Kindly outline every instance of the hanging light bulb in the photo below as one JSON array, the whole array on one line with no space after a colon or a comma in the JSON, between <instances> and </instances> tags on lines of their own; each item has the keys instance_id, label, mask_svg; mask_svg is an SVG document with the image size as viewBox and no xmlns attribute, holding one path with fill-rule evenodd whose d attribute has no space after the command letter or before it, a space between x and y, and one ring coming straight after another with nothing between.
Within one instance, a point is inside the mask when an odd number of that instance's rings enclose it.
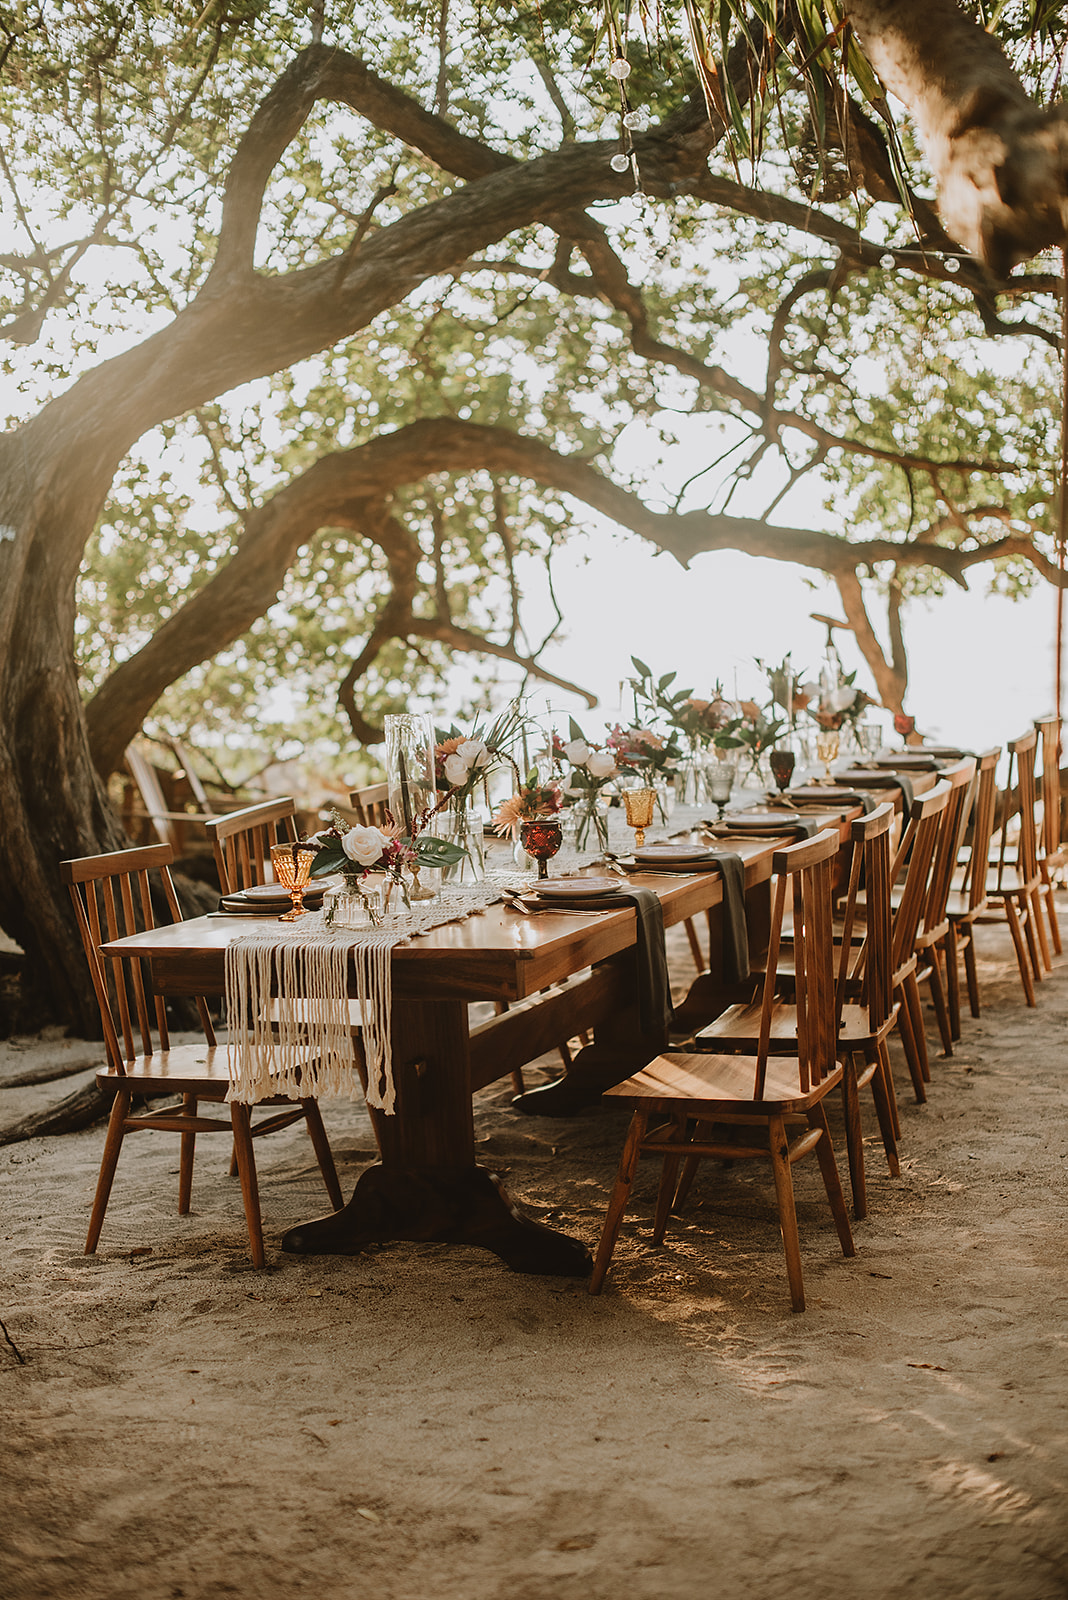
<instances>
[{"instance_id":1,"label":"hanging light bulb","mask_svg":"<svg viewBox=\"0 0 1068 1600\"><path fill-rule=\"evenodd\" d=\"M619 56L612 61L608 70L610 76L620 81L625 80L630 74L632 69L629 63L624 56Z\"/></svg>"},{"instance_id":2,"label":"hanging light bulb","mask_svg":"<svg viewBox=\"0 0 1068 1600\"><path fill-rule=\"evenodd\" d=\"M630 131L635 131L643 129L645 125L645 118L643 113L639 111L629 111L622 117L622 124L624 128Z\"/></svg>"},{"instance_id":3,"label":"hanging light bulb","mask_svg":"<svg viewBox=\"0 0 1068 1600\"><path fill-rule=\"evenodd\" d=\"M620 173L626 172L630 164L629 158L624 152L618 152L611 158L610 165L613 171Z\"/></svg>"}]
</instances>

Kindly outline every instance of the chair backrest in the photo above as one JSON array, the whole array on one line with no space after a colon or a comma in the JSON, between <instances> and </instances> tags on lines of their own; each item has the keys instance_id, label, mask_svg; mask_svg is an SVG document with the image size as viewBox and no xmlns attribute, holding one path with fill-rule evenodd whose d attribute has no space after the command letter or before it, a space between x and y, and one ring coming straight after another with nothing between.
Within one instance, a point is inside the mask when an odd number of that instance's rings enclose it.
<instances>
[{"instance_id":1,"label":"chair backrest","mask_svg":"<svg viewBox=\"0 0 1068 1600\"><path fill-rule=\"evenodd\" d=\"M997 792L996 785L996 769L1002 752L1000 747L994 747L978 755L975 794L971 815L971 836L961 888L968 891L968 910L976 911L985 902L988 856L993 833Z\"/></svg>"},{"instance_id":2,"label":"chair backrest","mask_svg":"<svg viewBox=\"0 0 1068 1600\"><path fill-rule=\"evenodd\" d=\"M158 994L148 1001L140 961L111 960L101 955L100 943L156 927L149 872L157 874L170 923L183 920L169 870L174 855L169 845L157 845L85 858L68 859L60 863L61 879L68 885L101 1016L109 1064L119 1075L125 1075L125 1064L140 1053L149 1056L154 1053L153 1016L161 1050L170 1048L164 1002ZM198 997L197 1005L207 1041L214 1046L216 1042L205 1000Z\"/></svg>"},{"instance_id":3,"label":"chair backrest","mask_svg":"<svg viewBox=\"0 0 1068 1600\"><path fill-rule=\"evenodd\" d=\"M894 803L886 802L867 815L853 822L850 827L851 855L847 893L845 897L836 981L836 1033L841 1021L842 1009L853 979L862 978L862 1001L867 1007L870 1032L877 1033L890 1017L893 1001L891 882L891 834L895 813ZM864 938L856 947L852 942L862 878L865 892Z\"/></svg>"},{"instance_id":4,"label":"chair backrest","mask_svg":"<svg viewBox=\"0 0 1068 1600\"><path fill-rule=\"evenodd\" d=\"M921 926L925 934L939 936L939 930L945 931L947 902L973 797L976 791L977 758L971 756L960 760L942 771L939 779L950 784L950 795L941 817Z\"/></svg>"},{"instance_id":5,"label":"chair backrest","mask_svg":"<svg viewBox=\"0 0 1068 1600\"><path fill-rule=\"evenodd\" d=\"M389 820L390 816L388 804L389 784L384 782L353 790L350 795L350 803L356 814L358 822L363 826L381 826Z\"/></svg>"},{"instance_id":6,"label":"chair backrest","mask_svg":"<svg viewBox=\"0 0 1068 1600\"><path fill-rule=\"evenodd\" d=\"M1013 866L1007 853L1008 832L1007 819L1016 808L1013 804L1014 789L1018 798L1019 834L1016 853L1015 869L1021 884L1034 882L1038 875L1035 772L1038 738L1038 728L1032 728L1028 733L1007 744L1010 759L1007 790L1009 798L1004 825L1001 830L997 867L997 888L1003 888L1005 872Z\"/></svg>"},{"instance_id":7,"label":"chair backrest","mask_svg":"<svg viewBox=\"0 0 1068 1600\"><path fill-rule=\"evenodd\" d=\"M951 785L941 779L931 790L913 801L909 818L893 865L892 882L902 882L901 896L893 919L892 962L895 973L913 958L916 937L927 900L930 878L942 815L950 799Z\"/></svg>"},{"instance_id":8,"label":"chair backrest","mask_svg":"<svg viewBox=\"0 0 1068 1600\"><path fill-rule=\"evenodd\" d=\"M1040 782L1041 814L1041 848L1044 856L1057 853L1061 843L1061 793L1060 786L1061 724L1059 718L1054 715L1036 720L1035 726L1039 733L1042 761Z\"/></svg>"},{"instance_id":9,"label":"chair backrest","mask_svg":"<svg viewBox=\"0 0 1068 1600\"><path fill-rule=\"evenodd\" d=\"M294 799L288 797L263 802L205 822L206 829L212 840L221 891L227 895L269 881L270 848L273 843L294 843L298 835L295 817L296 809Z\"/></svg>"},{"instance_id":10,"label":"chair backrest","mask_svg":"<svg viewBox=\"0 0 1068 1600\"><path fill-rule=\"evenodd\" d=\"M772 872L776 877L766 971L763 988L755 1071L754 1099L763 1098L771 1039L772 1019L776 1004L776 976L787 895L792 895L795 989L800 1090L804 1093L819 1083L835 1066L837 1033L835 1011L833 948L832 893L839 846L838 830L834 828L772 854Z\"/></svg>"}]
</instances>

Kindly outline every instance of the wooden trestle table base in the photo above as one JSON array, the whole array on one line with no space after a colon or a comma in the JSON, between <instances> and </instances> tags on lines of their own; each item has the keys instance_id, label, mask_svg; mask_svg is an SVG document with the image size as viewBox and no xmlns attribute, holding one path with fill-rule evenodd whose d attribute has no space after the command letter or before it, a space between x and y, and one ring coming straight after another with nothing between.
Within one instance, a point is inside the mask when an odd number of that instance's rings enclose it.
<instances>
[{"instance_id":1,"label":"wooden trestle table base","mask_svg":"<svg viewBox=\"0 0 1068 1600\"><path fill-rule=\"evenodd\" d=\"M476 1162L471 1094L583 1030L594 1035L560 1082L518 1098L521 1111L563 1115L598 1099L605 1088L637 1072L663 1044L642 1037L638 1021L634 967L635 914L632 908L527 918L497 906L418 936L394 949L392 1034L397 1114L373 1114L382 1159L363 1173L343 1210L291 1229L282 1239L283 1250L299 1254L357 1254L367 1245L396 1239L477 1245L493 1252L515 1271L585 1277L592 1267L585 1244L521 1215L494 1176ZM106 943L103 951L115 959L142 958L152 990L167 997L223 993L226 946L250 929L246 920L211 915ZM712 872L672 876L637 875L630 881L659 893L666 925L707 914L715 967L722 879ZM771 858L781 838L726 844L744 858L751 944L758 951L766 934ZM698 978L678 1014L686 1029L700 1027L729 1001L710 973ZM508 1001L509 1008L483 1025L469 1027L469 1001ZM857 809L817 817L822 826L847 823Z\"/></svg>"}]
</instances>

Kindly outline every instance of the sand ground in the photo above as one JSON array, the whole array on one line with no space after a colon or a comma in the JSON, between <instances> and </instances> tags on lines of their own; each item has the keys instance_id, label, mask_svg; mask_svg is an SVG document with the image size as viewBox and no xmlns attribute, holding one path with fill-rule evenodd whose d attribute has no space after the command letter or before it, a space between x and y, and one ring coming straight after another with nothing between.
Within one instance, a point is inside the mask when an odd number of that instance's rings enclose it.
<instances>
[{"instance_id":1,"label":"sand ground","mask_svg":"<svg viewBox=\"0 0 1068 1600\"><path fill-rule=\"evenodd\" d=\"M305 1135L293 1128L258 1147L270 1270L251 1268L225 1140L207 1141L198 1156L192 1216L176 1216L176 1141L163 1135L128 1140L97 1257L81 1254L103 1129L22 1143L0 1151L0 1408L0 1594L8 1600L206 1600L215 1597L417 1600L667 1600L695 1595L1042 1600L1068 1595L1068 1241L1065 1224L1068 955L1040 988L1038 1010L1026 1011L1004 937L982 931L984 1011L949 1062L935 1057L929 1105L914 1106L902 1071L903 1177L890 1180L876 1142L869 1147L870 1219L856 1226L857 1259L841 1257L811 1161L796 1172L809 1310L791 1314L767 1174L708 1163L663 1249L647 1244L655 1173L644 1171L604 1296L594 1300L580 1283L515 1276L491 1256L451 1247L393 1245L356 1259L289 1259L275 1248L284 1227L326 1208ZM624 1128L622 1113L601 1108L566 1122L516 1117L504 1084L477 1097L481 1155L532 1213L595 1243ZM324 1108L346 1191L374 1151L361 1110L332 1103ZM96 1046L48 1038L0 1046L0 1083L35 1062L94 1060ZM0 1089L0 1124L30 1110L52 1087Z\"/></svg>"}]
</instances>

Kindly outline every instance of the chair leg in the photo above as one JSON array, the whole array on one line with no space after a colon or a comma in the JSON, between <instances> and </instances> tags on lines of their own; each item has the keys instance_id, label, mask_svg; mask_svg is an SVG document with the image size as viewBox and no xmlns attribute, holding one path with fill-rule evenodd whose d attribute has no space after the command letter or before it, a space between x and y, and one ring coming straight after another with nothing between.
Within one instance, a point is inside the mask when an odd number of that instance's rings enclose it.
<instances>
[{"instance_id":1,"label":"chair leg","mask_svg":"<svg viewBox=\"0 0 1068 1600\"><path fill-rule=\"evenodd\" d=\"M1038 952L1039 964L1036 970L1036 978L1041 980L1045 973L1052 970L1052 960L1046 932L1046 924L1042 912L1040 891L1036 889L1031 891L1027 896L1028 908L1028 941L1034 963L1036 943Z\"/></svg>"},{"instance_id":2,"label":"chair leg","mask_svg":"<svg viewBox=\"0 0 1068 1600\"><path fill-rule=\"evenodd\" d=\"M978 1019L981 1015L975 949L975 932L973 924L969 929L964 949L964 962L971 1017Z\"/></svg>"},{"instance_id":3,"label":"chair leg","mask_svg":"<svg viewBox=\"0 0 1068 1600\"><path fill-rule=\"evenodd\" d=\"M769 1146L792 1308L797 1313L805 1310L805 1300L794 1194L788 1150L788 1141L783 1117L769 1117L768 1126Z\"/></svg>"},{"instance_id":4,"label":"chair leg","mask_svg":"<svg viewBox=\"0 0 1068 1600\"><path fill-rule=\"evenodd\" d=\"M255 1267L265 1267L265 1254L255 1161L251 1133L251 1120L248 1106L233 1102L230 1108L236 1154L252 1260Z\"/></svg>"},{"instance_id":5,"label":"chair leg","mask_svg":"<svg viewBox=\"0 0 1068 1600\"><path fill-rule=\"evenodd\" d=\"M191 1203L191 1193L195 1148L195 1131L180 1134L179 1200L178 1209L179 1215L188 1215ZM197 1116L198 1102L195 1094L183 1094L183 1113L192 1118Z\"/></svg>"},{"instance_id":6,"label":"chair leg","mask_svg":"<svg viewBox=\"0 0 1068 1600\"><path fill-rule=\"evenodd\" d=\"M1012 896L1007 896L1002 903L1014 945L1026 1004L1033 1008L1036 1004L1032 967L1024 941L1018 911Z\"/></svg>"},{"instance_id":7,"label":"chair leg","mask_svg":"<svg viewBox=\"0 0 1068 1600\"><path fill-rule=\"evenodd\" d=\"M344 1201L333 1157L317 1101L312 1098L301 1101L309 1134L331 1203L335 1211L342 1209Z\"/></svg>"},{"instance_id":8,"label":"chair leg","mask_svg":"<svg viewBox=\"0 0 1068 1600\"><path fill-rule=\"evenodd\" d=\"M590 1294L600 1293L620 1229L639 1160L641 1144L647 1128L649 1113L638 1110L633 1114L622 1152L616 1181L608 1206L604 1228L596 1254L588 1289Z\"/></svg>"},{"instance_id":9,"label":"chair leg","mask_svg":"<svg viewBox=\"0 0 1068 1600\"><path fill-rule=\"evenodd\" d=\"M898 1008L897 1023L917 1102L922 1103L926 1102L926 1091L924 1083L920 1056L915 1036L911 1012L902 986L898 996Z\"/></svg>"},{"instance_id":10,"label":"chair leg","mask_svg":"<svg viewBox=\"0 0 1068 1600\"><path fill-rule=\"evenodd\" d=\"M876 1070L871 1080L873 1097L890 1174L895 1177L900 1176L900 1166L897 1150L897 1139L901 1136L895 1114L896 1110L892 1074L887 1046L884 1039L876 1046Z\"/></svg>"},{"instance_id":11,"label":"chair leg","mask_svg":"<svg viewBox=\"0 0 1068 1600\"><path fill-rule=\"evenodd\" d=\"M112 1105L84 1253L88 1255L95 1254L125 1133L125 1120L129 1113L133 1093L128 1090L119 1090L116 1094Z\"/></svg>"},{"instance_id":12,"label":"chair leg","mask_svg":"<svg viewBox=\"0 0 1068 1600\"><path fill-rule=\"evenodd\" d=\"M940 954L939 946L932 946L929 952L930 958L929 977L931 993L935 1008L938 1026L945 1058L953 1055L953 1041L951 1021L942 980Z\"/></svg>"},{"instance_id":13,"label":"chair leg","mask_svg":"<svg viewBox=\"0 0 1068 1600\"><path fill-rule=\"evenodd\" d=\"M825 1108L818 1102L807 1114L810 1126L821 1128L822 1136L815 1146L815 1150L842 1249L843 1255L850 1258L856 1255L855 1245L852 1237L844 1196L836 1163Z\"/></svg>"},{"instance_id":14,"label":"chair leg","mask_svg":"<svg viewBox=\"0 0 1068 1600\"><path fill-rule=\"evenodd\" d=\"M683 1167L681 1180L679 1182L674 1199L674 1209L678 1215L683 1209L702 1158L694 1155L686 1158Z\"/></svg>"},{"instance_id":15,"label":"chair leg","mask_svg":"<svg viewBox=\"0 0 1068 1600\"><path fill-rule=\"evenodd\" d=\"M918 980L915 970L905 978L903 986L910 1017L917 1058L924 1084L930 1083L930 1071L927 1044Z\"/></svg>"},{"instance_id":16,"label":"chair leg","mask_svg":"<svg viewBox=\"0 0 1068 1600\"><path fill-rule=\"evenodd\" d=\"M843 1061L842 1094L845 1134L854 1216L855 1220L862 1220L867 1216L866 1191L863 1145L863 1132L858 1089L855 1054L847 1052Z\"/></svg>"},{"instance_id":17,"label":"chair leg","mask_svg":"<svg viewBox=\"0 0 1068 1600\"><path fill-rule=\"evenodd\" d=\"M1059 926L1059 921L1056 909L1053 885L1047 862L1043 859L1040 863L1040 869L1043 887L1042 896L1045 902L1050 934L1054 953L1058 955L1062 953L1062 943Z\"/></svg>"},{"instance_id":18,"label":"chair leg","mask_svg":"<svg viewBox=\"0 0 1068 1600\"><path fill-rule=\"evenodd\" d=\"M691 952L698 974L704 973L706 966L693 919L688 917L684 924Z\"/></svg>"},{"instance_id":19,"label":"chair leg","mask_svg":"<svg viewBox=\"0 0 1068 1600\"><path fill-rule=\"evenodd\" d=\"M676 1192L679 1169L682 1159L682 1152L671 1152L664 1156L654 1219L653 1244L659 1247L663 1242ZM686 1118L681 1115L675 1118L675 1137L680 1144L685 1138Z\"/></svg>"},{"instance_id":20,"label":"chair leg","mask_svg":"<svg viewBox=\"0 0 1068 1600\"><path fill-rule=\"evenodd\" d=\"M956 931L956 923L950 922L950 929L945 937L945 992L946 1002L950 1008L950 1037L953 1043L958 1043L961 1036L961 949Z\"/></svg>"}]
</instances>

